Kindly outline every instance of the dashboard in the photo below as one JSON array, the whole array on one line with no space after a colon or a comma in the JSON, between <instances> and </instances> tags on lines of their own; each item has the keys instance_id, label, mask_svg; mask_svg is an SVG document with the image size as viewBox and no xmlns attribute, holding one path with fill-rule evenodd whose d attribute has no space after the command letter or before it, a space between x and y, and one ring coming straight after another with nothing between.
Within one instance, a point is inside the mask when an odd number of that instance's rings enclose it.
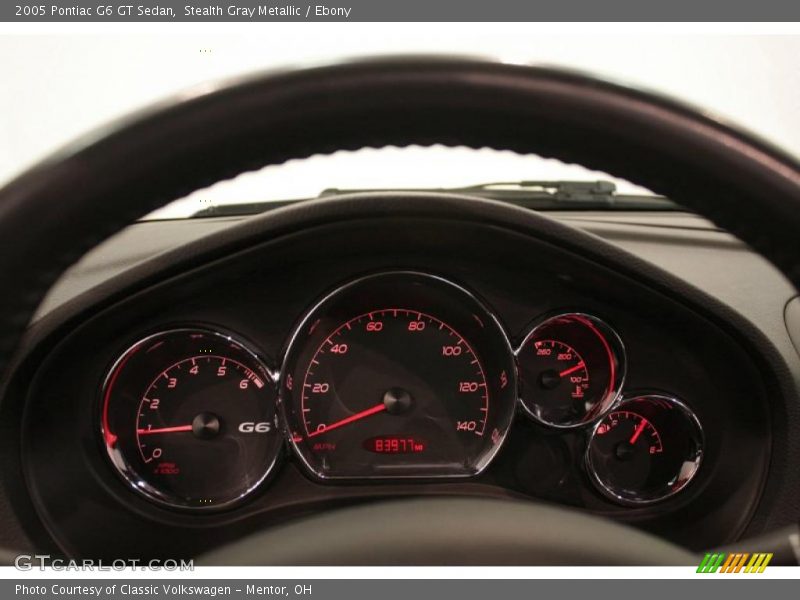
<instances>
[{"instance_id":1,"label":"dashboard","mask_svg":"<svg viewBox=\"0 0 800 600\"><path fill-rule=\"evenodd\" d=\"M563 505L630 524L695 550L731 542L775 518L764 514L777 443L776 418L785 413L786 390L758 329L659 271L650 273L635 256L623 268L609 243L579 231L602 251L582 253L559 228L538 237L484 218L441 216L425 213L317 220L298 230L265 231L251 222L145 223L135 226L157 240L176 227L199 227L195 241L173 240L173 250L125 267L102 284L51 302L35 324L10 389L19 395L19 458L26 485L15 493L32 519L25 529L36 544L73 556L115 557L194 556L293 517L386 498L443 495L501 497ZM692 231L651 217L573 217L568 229L622 227L633 240L634 221L652 228L638 242L657 245L666 256L693 246L662 239ZM130 260L143 254L147 241L109 243ZM701 227L692 221L707 241L728 235ZM99 249L103 266L110 266L108 247Z\"/></svg>"}]
</instances>

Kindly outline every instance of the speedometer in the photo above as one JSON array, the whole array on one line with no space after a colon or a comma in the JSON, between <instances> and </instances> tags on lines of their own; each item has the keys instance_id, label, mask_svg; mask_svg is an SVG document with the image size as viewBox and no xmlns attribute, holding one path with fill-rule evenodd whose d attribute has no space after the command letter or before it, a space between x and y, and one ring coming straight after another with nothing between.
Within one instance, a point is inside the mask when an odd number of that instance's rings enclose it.
<instances>
[{"instance_id":1,"label":"speedometer","mask_svg":"<svg viewBox=\"0 0 800 600\"><path fill-rule=\"evenodd\" d=\"M470 292L436 276L407 272L393 272L366 277L336 290L310 311L297 330L288 349L281 384L282 404L290 430L292 445L311 473L320 478L369 478L467 476L479 473L497 452L513 417L516 387L512 352L498 322Z\"/></svg>"}]
</instances>

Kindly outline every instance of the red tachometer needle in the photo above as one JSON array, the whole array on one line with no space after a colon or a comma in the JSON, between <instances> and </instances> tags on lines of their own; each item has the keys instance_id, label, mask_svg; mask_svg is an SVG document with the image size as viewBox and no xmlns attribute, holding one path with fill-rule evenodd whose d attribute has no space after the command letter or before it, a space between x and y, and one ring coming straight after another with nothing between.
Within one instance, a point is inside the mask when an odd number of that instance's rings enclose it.
<instances>
[{"instance_id":1,"label":"red tachometer needle","mask_svg":"<svg viewBox=\"0 0 800 600\"><path fill-rule=\"evenodd\" d=\"M585 365L586 364L582 361L572 367L560 372L559 375L562 378L578 370L582 369Z\"/></svg>"},{"instance_id":2,"label":"red tachometer needle","mask_svg":"<svg viewBox=\"0 0 800 600\"><path fill-rule=\"evenodd\" d=\"M307 435L310 438L359 420L363 419L370 416L386 410L386 406L383 402L370 408L325 426Z\"/></svg>"},{"instance_id":3,"label":"red tachometer needle","mask_svg":"<svg viewBox=\"0 0 800 600\"><path fill-rule=\"evenodd\" d=\"M635 444L648 422L643 418L639 425L638 425L629 441L631 445Z\"/></svg>"},{"instance_id":4,"label":"red tachometer needle","mask_svg":"<svg viewBox=\"0 0 800 600\"><path fill-rule=\"evenodd\" d=\"M159 428L137 429L137 434L140 435L157 434L164 433L185 432L192 431L193 428L192 425L186 425L184 426L177 426L171 427Z\"/></svg>"}]
</instances>

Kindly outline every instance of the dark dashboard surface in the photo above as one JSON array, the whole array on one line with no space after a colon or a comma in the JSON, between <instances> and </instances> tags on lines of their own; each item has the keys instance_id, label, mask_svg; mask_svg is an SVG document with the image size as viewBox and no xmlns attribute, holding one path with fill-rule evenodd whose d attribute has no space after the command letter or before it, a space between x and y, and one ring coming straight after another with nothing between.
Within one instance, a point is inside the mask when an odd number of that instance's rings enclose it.
<instances>
[{"instance_id":1,"label":"dark dashboard surface","mask_svg":"<svg viewBox=\"0 0 800 600\"><path fill-rule=\"evenodd\" d=\"M88 256L51 294L39 314L27 359L17 371L29 384L24 407L21 459L36 516L44 526L26 528L34 541L79 556L192 556L286 519L358 502L421 495L493 496L556 503L625 522L694 549L723 544L793 516L770 513L767 501L776 445L785 433L775 429L784 410L784 387L792 377L758 346L768 339L773 355L792 360L793 349L782 315L792 289L775 270L728 235L689 215L572 213L559 219L598 235L704 290L731 313L722 316L697 301L602 260L504 227L467 218L440 219L433 216L372 217L313 224L301 231L251 242L192 267L136 280L124 297L101 303L104 293L80 293L161 252L236 225L237 219L139 223ZM377 274L411 272L440 279L469 293L498 321L495 337L505 338L516 356L506 376L519 376L520 351L536 326L557 315L589 315L608 326L621 340L626 370L619 402L646 396L674 398L695 417L702 431L702 461L689 482L676 493L652 502L630 503L606 493L590 472L586 447L603 418L570 427L553 426L495 390L490 397L510 410L506 433L481 469L435 479L412 469L410 478L324 478L310 468L286 419L286 379L292 356L290 343L317 302L347 283ZM174 329L198 329L228 334L258 356L283 406L269 416L285 435L276 451L275 467L238 503L208 511L183 510L137 493L115 469L103 447L102 424L103 389L119 358L141 339ZM456 300L436 302L430 324L455 324L453 331L470 330ZM655 422L651 454L672 443ZM731 314L760 333L756 342L729 318ZM379 429L369 443L399 443ZM633 418L634 442L649 423ZM402 279L392 283L405 304L417 302L404 296ZM402 322L402 331L418 328L421 316ZM470 417L459 416L453 427L470 427ZM476 361L487 362L480 349L492 345L476 345ZM379 294L375 310L392 306Z\"/></svg>"}]
</instances>

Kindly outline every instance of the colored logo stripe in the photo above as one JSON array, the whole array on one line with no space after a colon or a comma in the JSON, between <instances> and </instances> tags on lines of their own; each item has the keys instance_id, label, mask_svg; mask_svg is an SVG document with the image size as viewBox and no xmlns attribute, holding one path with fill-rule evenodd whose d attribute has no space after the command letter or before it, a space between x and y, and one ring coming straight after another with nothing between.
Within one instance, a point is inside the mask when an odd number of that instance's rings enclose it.
<instances>
[{"instance_id":1,"label":"colored logo stripe","mask_svg":"<svg viewBox=\"0 0 800 600\"><path fill-rule=\"evenodd\" d=\"M761 553L759 554L754 554L753 557L748 565L743 572L750 573L763 573L773 556L772 553L765 554Z\"/></svg>"},{"instance_id":2,"label":"colored logo stripe","mask_svg":"<svg viewBox=\"0 0 800 600\"><path fill-rule=\"evenodd\" d=\"M720 573L763 573L773 556L773 553L756 553L752 554L746 553L706 553L703 559L697 569L696 573L715 573L719 570Z\"/></svg>"}]
</instances>

